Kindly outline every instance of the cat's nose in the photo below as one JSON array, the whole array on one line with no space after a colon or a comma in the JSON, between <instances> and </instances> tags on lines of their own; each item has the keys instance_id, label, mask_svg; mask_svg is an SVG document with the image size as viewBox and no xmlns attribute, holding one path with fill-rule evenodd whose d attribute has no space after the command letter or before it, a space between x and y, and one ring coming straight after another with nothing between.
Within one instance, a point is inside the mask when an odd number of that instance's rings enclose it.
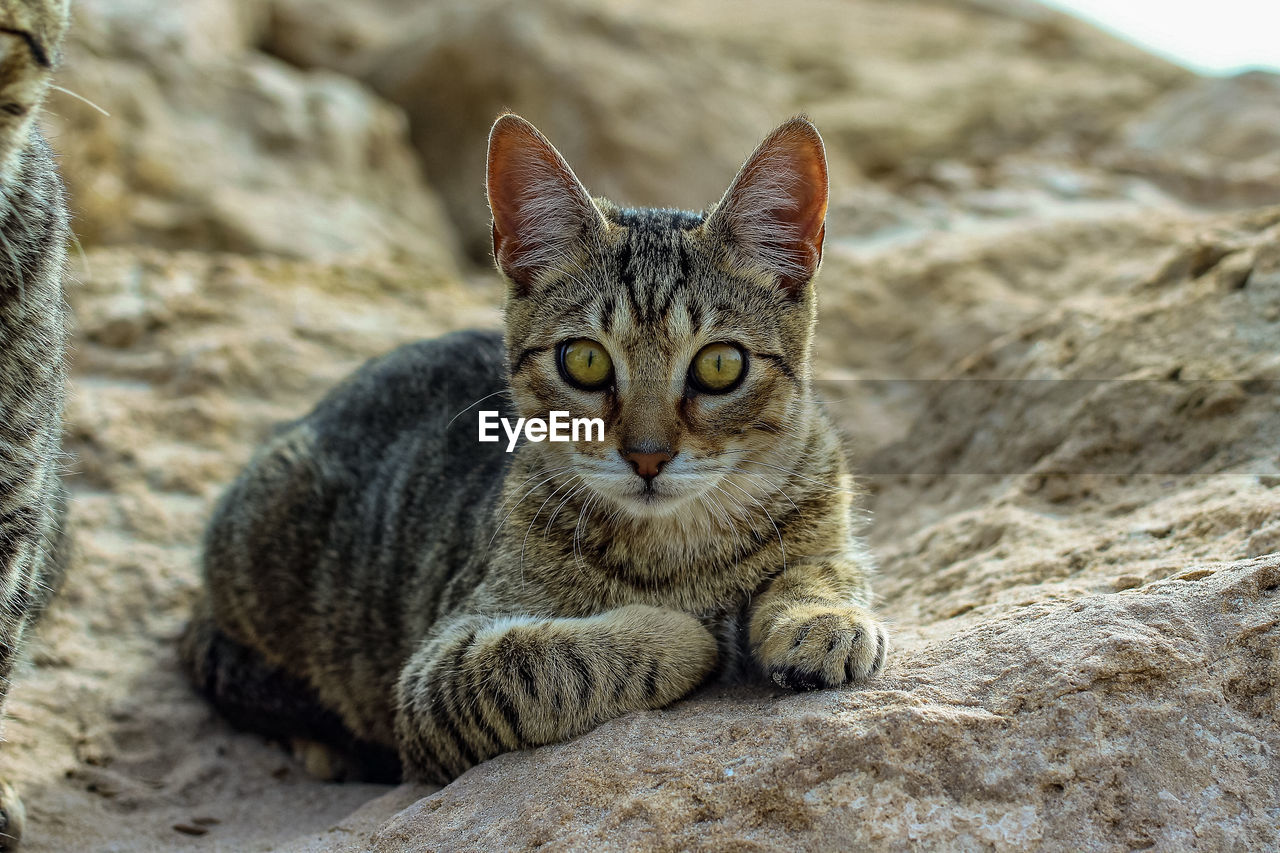
<instances>
[{"instance_id":1,"label":"cat's nose","mask_svg":"<svg viewBox=\"0 0 1280 853\"><path fill-rule=\"evenodd\" d=\"M674 453L664 451L654 452L643 452L642 451L620 451L624 459L630 463L637 474L649 482L660 473L665 465L674 458Z\"/></svg>"}]
</instances>

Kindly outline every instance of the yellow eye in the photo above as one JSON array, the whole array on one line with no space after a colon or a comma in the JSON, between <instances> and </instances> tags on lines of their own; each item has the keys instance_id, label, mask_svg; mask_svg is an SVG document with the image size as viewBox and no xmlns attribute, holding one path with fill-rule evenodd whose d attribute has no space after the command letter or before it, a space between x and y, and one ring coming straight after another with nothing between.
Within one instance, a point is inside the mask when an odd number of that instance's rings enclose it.
<instances>
[{"instance_id":1,"label":"yellow eye","mask_svg":"<svg viewBox=\"0 0 1280 853\"><path fill-rule=\"evenodd\" d=\"M560 370L567 382L583 390L598 390L606 386L612 378L613 373L611 358L601 344L587 339L578 339L561 344L559 355Z\"/></svg>"},{"instance_id":2,"label":"yellow eye","mask_svg":"<svg viewBox=\"0 0 1280 853\"><path fill-rule=\"evenodd\" d=\"M746 368L746 358L744 352L736 345L725 343L713 343L700 350L693 360L690 372L691 377L696 388L707 393L725 393L735 388L745 374Z\"/></svg>"}]
</instances>

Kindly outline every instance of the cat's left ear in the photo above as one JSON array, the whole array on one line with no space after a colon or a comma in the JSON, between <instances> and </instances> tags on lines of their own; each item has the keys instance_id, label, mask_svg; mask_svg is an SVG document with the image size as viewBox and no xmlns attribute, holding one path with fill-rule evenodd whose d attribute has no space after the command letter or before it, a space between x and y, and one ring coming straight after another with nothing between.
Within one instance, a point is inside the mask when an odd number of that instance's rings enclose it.
<instances>
[{"instance_id":1,"label":"cat's left ear","mask_svg":"<svg viewBox=\"0 0 1280 853\"><path fill-rule=\"evenodd\" d=\"M776 275L778 286L797 299L818 269L822 255L828 199L828 174L823 142L815 126L802 116L786 122L767 137L746 162L708 220L708 231L747 259Z\"/></svg>"},{"instance_id":2,"label":"cat's left ear","mask_svg":"<svg viewBox=\"0 0 1280 853\"><path fill-rule=\"evenodd\" d=\"M527 296L541 273L571 258L606 225L603 216L562 156L531 123L513 114L505 114L496 120L489 137L486 189L493 219L492 229L494 255L499 268L512 281L517 296Z\"/></svg>"}]
</instances>

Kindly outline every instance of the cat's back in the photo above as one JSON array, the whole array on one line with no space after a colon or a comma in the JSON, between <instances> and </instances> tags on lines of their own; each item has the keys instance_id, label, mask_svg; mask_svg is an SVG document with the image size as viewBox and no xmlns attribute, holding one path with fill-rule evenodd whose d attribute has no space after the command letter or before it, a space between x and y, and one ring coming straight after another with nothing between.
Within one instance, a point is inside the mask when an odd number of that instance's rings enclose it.
<instances>
[{"instance_id":1,"label":"cat's back","mask_svg":"<svg viewBox=\"0 0 1280 853\"><path fill-rule=\"evenodd\" d=\"M482 469L501 461L488 446L477 443L477 409L508 411L502 335L497 331L467 330L408 344L369 362L337 387L305 418L330 464L332 475L348 475L363 479L377 469L409 462L442 476L465 475L480 465ZM413 453L414 459L393 458L396 446Z\"/></svg>"},{"instance_id":2,"label":"cat's back","mask_svg":"<svg viewBox=\"0 0 1280 853\"><path fill-rule=\"evenodd\" d=\"M277 660L309 660L318 670L379 650L378 659L365 668L371 678L382 680L398 666L399 649L422 627L405 623L430 620L446 581L466 570L501 484L509 458L500 445L477 442L476 408L489 408L509 415L502 337L498 332L467 331L406 345L363 366L335 388L306 416L283 427L267 442L221 500L207 533L204 564L219 621L239 639Z\"/></svg>"}]
</instances>

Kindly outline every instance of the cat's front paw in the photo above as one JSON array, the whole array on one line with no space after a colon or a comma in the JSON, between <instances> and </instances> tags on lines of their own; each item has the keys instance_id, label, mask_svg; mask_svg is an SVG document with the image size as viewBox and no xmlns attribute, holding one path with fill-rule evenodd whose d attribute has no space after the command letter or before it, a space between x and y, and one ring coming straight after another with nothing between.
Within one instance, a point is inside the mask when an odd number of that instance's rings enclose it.
<instances>
[{"instance_id":1,"label":"cat's front paw","mask_svg":"<svg viewBox=\"0 0 1280 853\"><path fill-rule=\"evenodd\" d=\"M868 611L851 605L794 604L776 618L758 649L758 659L770 679L780 686L800 691L838 686L871 678L883 667L887 650L887 638L884 628Z\"/></svg>"}]
</instances>

